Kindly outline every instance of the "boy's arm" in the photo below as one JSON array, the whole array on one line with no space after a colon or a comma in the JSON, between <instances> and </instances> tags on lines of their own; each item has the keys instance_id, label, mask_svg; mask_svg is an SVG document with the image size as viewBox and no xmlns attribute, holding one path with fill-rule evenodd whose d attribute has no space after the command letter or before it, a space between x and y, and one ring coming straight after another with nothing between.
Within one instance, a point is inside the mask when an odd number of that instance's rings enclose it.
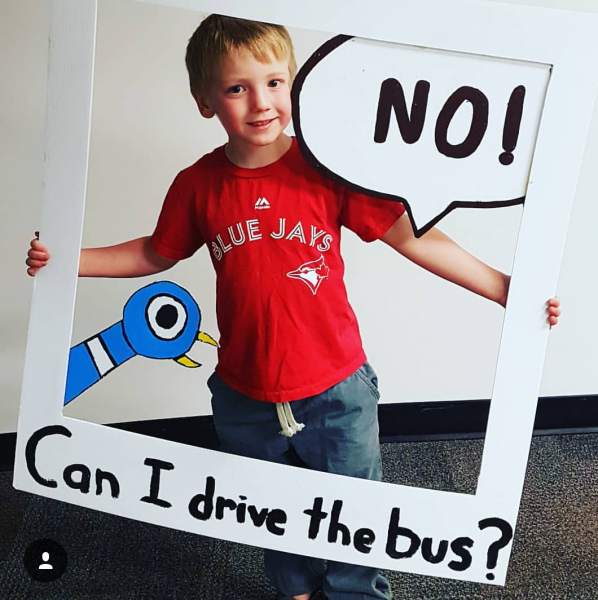
<instances>
[{"instance_id":1,"label":"boy's arm","mask_svg":"<svg viewBox=\"0 0 598 600\"><path fill-rule=\"evenodd\" d=\"M420 238L415 238L409 219L403 216L396 221L382 238L380 239L416 264L445 279L493 301L504 307L507 299L510 281L510 276L494 269L471 255L438 229L433 228Z\"/></svg>"},{"instance_id":2,"label":"boy's arm","mask_svg":"<svg viewBox=\"0 0 598 600\"><path fill-rule=\"evenodd\" d=\"M131 278L152 275L170 269L179 261L162 257L153 248L150 241L150 235L109 247L82 249L79 267L79 277L107 277L118 278L122 277Z\"/></svg>"},{"instance_id":3,"label":"boy's arm","mask_svg":"<svg viewBox=\"0 0 598 600\"><path fill-rule=\"evenodd\" d=\"M149 236L147 236L109 247L82 249L80 258L79 277L139 277L155 274L168 269L175 265L178 261L164 258L153 250ZM39 269L45 267L50 259L50 255L47 249L37 238L31 240L31 245L26 262L28 268L27 273L31 276L35 276Z\"/></svg>"}]
</instances>

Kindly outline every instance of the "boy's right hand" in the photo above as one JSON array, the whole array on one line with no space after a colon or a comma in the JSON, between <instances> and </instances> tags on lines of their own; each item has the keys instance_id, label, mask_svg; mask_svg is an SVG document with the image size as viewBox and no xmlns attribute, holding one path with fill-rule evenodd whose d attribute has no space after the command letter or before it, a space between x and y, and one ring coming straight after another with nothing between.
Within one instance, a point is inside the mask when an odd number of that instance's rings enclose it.
<instances>
[{"instance_id":1,"label":"boy's right hand","mask_svg":"<svg viewBox=\"0 0 598 600\"><path fill-rule=\"evenodd\" d=\"M46 246L39 241L39 232L35 232L35 238L30 241L30 248L28 252L28 257L25 262L28 267L27 274L32 277L42 268L45 267L50 258L50 254L47 250Z\"/></svg>"}]
</instances>

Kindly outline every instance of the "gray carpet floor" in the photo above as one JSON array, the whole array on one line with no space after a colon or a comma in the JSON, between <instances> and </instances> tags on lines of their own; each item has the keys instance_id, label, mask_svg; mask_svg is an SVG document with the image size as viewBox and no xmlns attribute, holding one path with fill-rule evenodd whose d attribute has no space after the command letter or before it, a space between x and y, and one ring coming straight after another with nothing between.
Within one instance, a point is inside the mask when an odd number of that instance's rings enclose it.
<instances>
[{"instance_id":1,"label":"gray carpet floor","mask_svg":"<svg viewBox=\"0 0 598 600\"><path fill-rule=\"evenodd\" d=\"M12 472L2 472L0 476L0 596L2 600L41 599L64 600L142 600L272 600L274 593L264 576L261 551L255 548L180 532L101 513L16 491L11 487ZM598 434L537 437L533 439L528 469L506 587L501 588L393 572L389 573L395 600L598 600ZM481 440L383 444L383 462L387 481L398 483L468 493L475 491L483 447ZM23 551L32 541L46 537L54 538L68 550L69 567L62 578L52 583L39 583L29 577L23 567Z\"/></svg>"}]
</instances>

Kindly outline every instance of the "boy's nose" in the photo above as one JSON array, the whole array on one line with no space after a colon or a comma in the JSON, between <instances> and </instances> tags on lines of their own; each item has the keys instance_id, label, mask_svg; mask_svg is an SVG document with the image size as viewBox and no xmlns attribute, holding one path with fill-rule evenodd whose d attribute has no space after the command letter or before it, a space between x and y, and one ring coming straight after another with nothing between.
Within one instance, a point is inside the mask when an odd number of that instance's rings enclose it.
<instances>
[{"instance_id":1,"label":"boy's nose","mask_svg":"<svg viewBox=\"0 0 598 600\"><path fill-rule=\"evenodd\" d=\"M270 105L267 96L264 92L260 90L256 90L253 95L252 102L253 106L252 108L256 111L263 111L269 109Z\"/></svg>"}]
</instances>

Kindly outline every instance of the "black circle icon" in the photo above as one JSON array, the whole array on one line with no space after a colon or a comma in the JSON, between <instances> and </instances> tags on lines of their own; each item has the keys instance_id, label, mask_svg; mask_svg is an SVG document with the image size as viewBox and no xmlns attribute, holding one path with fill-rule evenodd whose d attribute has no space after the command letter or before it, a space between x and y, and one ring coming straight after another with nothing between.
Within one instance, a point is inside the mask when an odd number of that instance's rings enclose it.
<instances>
[{"instance_id":1,"label":"black circle icon","mask_svg":"<svg viewBox=\"0 0 598 600\"><path fill-rule=\"evenodd\" d=\"M67 567L68 560L66 551L59 543L51 539L40 539L30 544L25 552L24 559L24 566L29 575L35 580L46 583L55 581L63 575Z\"/></svg>"}]
</instances>

